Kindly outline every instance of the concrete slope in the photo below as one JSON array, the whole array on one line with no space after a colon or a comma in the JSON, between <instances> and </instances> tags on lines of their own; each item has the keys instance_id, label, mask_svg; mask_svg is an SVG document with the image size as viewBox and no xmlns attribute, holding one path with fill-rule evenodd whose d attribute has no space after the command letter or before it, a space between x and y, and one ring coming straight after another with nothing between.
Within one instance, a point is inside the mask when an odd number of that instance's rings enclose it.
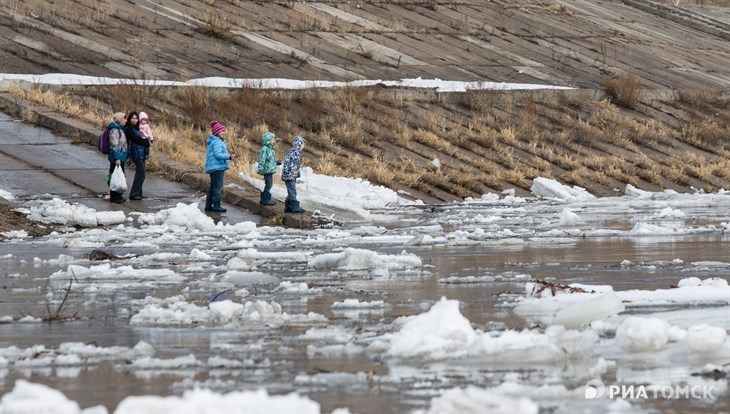
<instances>
[{"instance_id":1,"label":"concrete slope","mask_svg":"<svg viewBox=\"0 0 730 414\"><path fill-rule=\"evenodd\" d=\"M52 4L39 0L3 3L0 9L0 72L23 73L69 72L101 76L154 78L176 80L210 76L275 77L330 80L428 78L562 84L586 88L602 88L604 77L626 72L637 74L646 89L730 87L728 20L730 5L671 7L645 0L617 1L564 0L551 2L503 0L359 1L292 2L284 1L191 2L179 0L139 0L133 3L122 0L56 0Z\"/></svg>"}]
</instances>

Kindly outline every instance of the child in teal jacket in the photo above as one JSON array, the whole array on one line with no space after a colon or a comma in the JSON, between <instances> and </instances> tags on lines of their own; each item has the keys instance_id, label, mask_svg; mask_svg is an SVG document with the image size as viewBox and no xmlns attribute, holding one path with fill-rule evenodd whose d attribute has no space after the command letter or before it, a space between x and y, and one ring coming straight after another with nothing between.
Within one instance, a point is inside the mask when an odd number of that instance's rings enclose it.
<instances>
[{"instance_id":1,"label":"child in teal jacket","mask_svg":"<svg viewBox=\"0 0 730 414\"><path fill-rule=\"evenodd\" d=\"M272 206L277 204L272 199L270 191L273 185L273 176L277 169L277 165L281 164L276 158L274 149L274 145L276 138L275 134L271 132L265 132L262 137L263 141L263 146L259 153L258 164L258 173L264 176L264 189L260 195L260 204L267 206Z\"/></svg>"}]
</instances>

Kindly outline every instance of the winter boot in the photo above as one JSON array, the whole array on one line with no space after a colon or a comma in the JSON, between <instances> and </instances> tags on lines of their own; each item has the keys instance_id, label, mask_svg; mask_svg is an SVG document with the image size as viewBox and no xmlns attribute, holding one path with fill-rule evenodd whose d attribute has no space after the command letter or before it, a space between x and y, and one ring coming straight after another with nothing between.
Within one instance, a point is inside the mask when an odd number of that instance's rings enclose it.
<instances>
[{"instance_id":1,"label":"winter boot","mask_svg":"<svg viewBox=\"0 0 730 414\"><path fill-rule=\"evenodd\" d=\"M259 194L261 194L260 199L260 204L264 205L265 206L273 206L277 204L275 200L274 202L271 197L271 193L269 192L263 192L263 191Z\"/></svg>"},{"instance_id":2,"label":"winter boot","mask_svg":"<svg viewBox=\"0 0 730 414\"><path fill-rule=\"evenodd\" d=\"M220 202L214 202L212 203L212 207L209 211L217 213L224 213L228 210L220 206Z\"/></svg>"},{"instance_id":3,"label":"winter boot","mask_svg":"<svg viewBox=\"0 0 730 414\"><path fill-rule=\"evenodd\" d=\"M303 213L306 211L300 207L300 205L299 201L291 201L291 213Z\"/></svg>"},{"instance_id":4,"label":"winter boot","mask_svg":"<svg viewBox=\"0 0 730 414\"><path fill-rule=\"evenodd\" d=\"M285 205L284 212L287 213L291 213L292 211L292 200L288 199L285 199Z\"/></svg>"}]
</instances>

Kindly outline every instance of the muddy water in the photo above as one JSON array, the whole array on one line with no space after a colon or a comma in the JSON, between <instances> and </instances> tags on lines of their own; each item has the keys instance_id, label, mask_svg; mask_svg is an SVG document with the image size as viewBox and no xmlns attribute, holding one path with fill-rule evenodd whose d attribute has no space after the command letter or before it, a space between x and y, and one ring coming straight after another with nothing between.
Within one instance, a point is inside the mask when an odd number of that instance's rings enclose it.
<instances>
[{"instance_id":1,"label":"muddy water","mask_svg":"<svg viewBox=\"0 0 730 414\"><path fill-rule=\"evenodd\" d=\"M289 314L318 313L328 318L328 325L354 332L353 350L328 350L326 344L303 342L300 335L313 326L307 325L274 328L252 325L241 328L131 326L129 322L147 296L166 298L185 293L189 301L203 305L222 288L210 280L236 252L217 250L235 237L191 234L161 243L152 235L133 233L141 240L132 240L126 231L105 240L105 250L115 254L177 253L181 258L170 261L139 262L129 259L111 263L113 267L166 268L188 277L185 282L163 283L153 280L102 280L74 287L59 312L67 282L49 282L49 276L68 267L64 254L81 267L96 264L83 260L90 248L69 248L53 238L0 242L0 318L11 316L12 322L0 323L0 349L41 345L53 350L63 343L80 342L101 347L134 346L142 340L154 346L156 358L167 359L191 355L203 363L173 368L142 369L121 358L86 364L0 364L0 396L11 390L16 379L26 379L56 388L84 407L102 404L112 412L120 401L129 395L177 395L198 385L221 393L265 387L270 393L298 392L320 402L323 414L344 406L354 413L402 413L425 407L440 390L469 385L492 388L508 379L529 385L562 384L581 393L598 361L598 354L581 360L538 365L509 361L394 361L367 350L368 338L396 331L395 318L423 313L441 297L459 300L461 312L478 330L522 329L536 326L516 316L509 305L524 294L527 279L548 279L563 283L611 284L616 290L668 288L687 276L730 278L730 235L717 230L730 220L730 204L673 201L670 193L652 198L617 202L588 201L569 205L582 221L568 226L558 225L566 204L553 202L515 203L490 202L439 206L405 206L373 212L373 222L349 226L343 230L356 232L369 225L376 237L328 238L327 231L264 233L261 238L274 242L260 249L281 252L306 251L316 255L352 246L385 254L399 254L404 250L421 258L424 267L407 271L392 270L386 275L365 271L315 271L303 263L257 260L255 269L286 281L304 282L321 293L294 294L277 291L273 286L250 287L250 296L231 299L275 301ZM201 199L183 186L150 176L145 186L156 196L142 203L111 207L97 195L104 191L104 162L92 148L72 147L79 160L70 171L65 163L55 166L39 165L38 146L56 155L69 153L68 142L48 132L0 117L0 167L0 188L14 193L41 194L48 192L97 209L149 212ZM637 384L674 379L687 382L702 363L682 360L652 364L616 362L600 377L604 380ZM716 401L671 400L631 401L634 406L654 412L728 412L727 391ZM719 325L730 326L729 307L690 307L630 308L626 312L687 311L689 320L712 317ZM700 230L677 236L627 237L620 235L640 222ZM589 406L580 398L543 404L543 412L606 412L605 401ZM386 308L333 310L332 303L351 298L386 302ZM200 263L186 259L194 246L212 254L211 267L194 270ZM19 322L21 316L45 317L58 311L60 315L78 318L55 323ZM242 367L228 368L204 363L211 355L245 362ZM248 212L231 209L225 220L230 223L253 219ZM682 218L657 215L666 206L682 210ZM417 242L424 237L451 237L432 244ZM304 243L309 236L323 238L323 243ZM160 250L134 244L145 239ZM713 385L726 389L728 380L720 379ZM482 282L463 283L469 276ZM395 236L395 242L377 236ZM701 262L723 262L719 265L705 265Z\"/></svg>"},{"instance_id":2,"label":"muddy water","mask_svg":"<svg viewBox=\"0 0 730 414\"><path fill-rule=\"evenodd\" d=\"M85 366L0 367L0 395L9 391L18 377L45 384L60 390L84 407L103 403L111 411L128 395L177 395L199 382L220 392L265 387L272 393L300 392L321 403L323 413L344 406L354 413L401 413L425 407L438 389L473 384L486 387L500 384L505 372L520 371L526 383L542 384L558 374L569 388L582 387L586 380L577 372L594 361L573 367L549 366L460 366L459 362L401 366L365 352L344 355L310 352L297 338L307 327L280 329L253 327L241 329L131 327L128 322L133 301L149 295L164 297L175 295L184 285L147 285L70 295L63 314L77 313L83 319L58 323L22 323L0 324L0 347L29 347L39 343L51 348L65 342L82 342L105 346L132 346L143 340L155 346L157 358L171 358L193 354L201 362L214 355L248 361L247 367L236 369L214 369L207 366L157 370L130 369L124 361ZM524 281L514 277L527 274L534 279L553 278L564 283L612 284L617 290L666 288L687 276L728 278L728 268L691 267L692 262L728 260L730 239L723 235L639 241L621 238L597 239L578 238L567 243L536 243L518 246L418 246L407 249L424 260L424 270L381 277L353 273L337 276L271 268L267 272L286 280L305 281L312 287L332 286L340 288L304 298L277 294L262 287L257 298L279 301L288 313L316 312L328 317L330 325L384 332L396 317L421 313L442 296L460 301L463 315L481 329L525 328L526 323L501 304L524 292ZM21 242L3 244L1 254L13 257L0 259L0 273L4 275L0 292L0 315L46 315L44 297L48 275L66 266L41 264L37 259L56 259L61 253L80 259L88 249L71 250L43 243ZM727 399L709 405L693 401L633 401L644 408L659 407L666 412L715 412L728 408ZM356 317L331 310L330 305L345 298L386 301L388 308L357 312ZM445 278L495 276L493 281L481 283L444 283ZM382 253L399 253L402 247L372 246L368 248ZM211 292L199 287L190 296L203 298ZM191 287L204 278L202 274L185 284ZM687 265L667 265L678 257ZM625 259L634 264L620 266Z\"/></svg>"}]
</instances>

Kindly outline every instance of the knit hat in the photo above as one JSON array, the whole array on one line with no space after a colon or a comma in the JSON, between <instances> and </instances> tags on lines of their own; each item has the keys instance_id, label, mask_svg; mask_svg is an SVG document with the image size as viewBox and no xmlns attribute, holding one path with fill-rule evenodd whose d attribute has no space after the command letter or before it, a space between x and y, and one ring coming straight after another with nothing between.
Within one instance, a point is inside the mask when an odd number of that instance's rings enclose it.
<instances>
[{"instance_id":1,"label":"knit hat","mask_svg":"<svg viewBox=\"0 0 730 414\"><path fill-rule=\"evenodd\" d=\"M218 136L218 135L226 130L226 127L218 122L219 121L213 120L210 124L212 130L212 134Z\"/></svg>"},{"instance_id":2,"label":"knit hat","mask_svg":"<svg viewBox=\"0 0 730 414\"><path fill-rule=\"evenodd\" d=\"M140 122L144 119L149 119L147 114L143 111L141 111L140 113L139 111L138 117Z\"/></svg>"},{"instance_id":3,"label":"knit hat","mask_svg":"<svg viewBox=\"0 0 730 414\"><path fill-rule=\"evenodd\" d=\"M265 132L262 136L263 143L266 144L270 143L275 137L275 134L272 132Z\"/></svg>"}]
</instances>

